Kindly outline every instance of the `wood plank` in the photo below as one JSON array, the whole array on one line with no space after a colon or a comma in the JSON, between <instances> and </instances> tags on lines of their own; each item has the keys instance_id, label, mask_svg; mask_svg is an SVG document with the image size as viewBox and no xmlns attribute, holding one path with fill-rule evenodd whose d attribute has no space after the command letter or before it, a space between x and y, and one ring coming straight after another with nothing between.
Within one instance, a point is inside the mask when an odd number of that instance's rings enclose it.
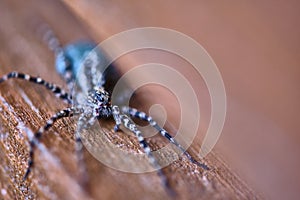
<instances>
[{"instance_id":1,"label":"wood plank","mask_svg":"<svg viewBox=\"0 0 300 200\"><path fill-rule=\"evenodd\" d=\"M11 80L0 85L0 103L1 109L0 122L1 126L0 155L1 162L0 171L0 179L1 199L23 199L27 198L38 199L171 199L161 187L160 180L155 172L143 174L133 174L121 172L105 166L95 159L86 150L84 155L89 179L88 185L84 188L80 186L78 178L78 168L74 151L73 135L75 127L74 121L67 119L59 121L55 126L43 139L44 150L40 149L36 151L34 170L29 179L23 183L22 179L27 165L28 151L27 128L35 132L53 113L67 106L43 88L20 80ZM31 22L38 18L44 20L52 26L64 44L82 38L89 37L89 33L73 14L58 1L29 1L23 5L18 1L2 0L0 4L0 67L0 75L13 71L18 71L40 76L59 85L65 85L55 71L53 55L45 46L37 36ZM258 199L257 193L251 190L233 171L229 169L219 156L213 152L204 159L212 170L204 171L192 164L184 157L168 166L164 170L173 187L178 194L178 199ZM103 130L99 130L110 143L117 144L124 144L125 150L143 153L139 149L138 143L134 138L120 132L116 133L112 132L113 126L113 121L103 121ZM161 139L151 139L151 145L155 150L167 144ZM73 8L80 17L85 13L90 13L80 7L74 7L78 4L73 2ZM194 155L200 144L196 143L190 150ZM90 4L88 9L97 8L95 4ZM90 34L95 38L95 31ZM104 34L100 37L108 37ZM89 22L86 18L84 22Z\"/></svg>"}]
</instances>

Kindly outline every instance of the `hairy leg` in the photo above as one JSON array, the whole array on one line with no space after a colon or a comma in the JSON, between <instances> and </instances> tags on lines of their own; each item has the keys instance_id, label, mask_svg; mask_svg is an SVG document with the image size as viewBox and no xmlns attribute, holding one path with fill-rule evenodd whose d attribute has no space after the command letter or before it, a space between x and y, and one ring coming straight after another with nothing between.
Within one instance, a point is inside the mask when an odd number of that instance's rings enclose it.
<instances>
[{"instance_id":1,"label":"hairy leg","mask_svg":"<svg viewBox=\"0 0 300 200\"><path fill-rule=\"evenodd\" d=\"M45 126L41 127L35 134L33 138L31 138L29 142L30 144L30 151L29 155L28 166L25 174L23 178L23 180L26 180L31 171L34 164L34 151L37 145L40 141L43 135L43 133L51 128L57 120L63 118L73 116L71 115L76 114L72 108L68 108L60 111L55 114L47 121Z\"/></svg>"},{"instance_id":2,"label":"hairy leg","mask_svg":"<svg viewBox=\"0 0 300 200\"><path fill-rule=\"evenodd\" d=\"M24 80L35 83L41 85L45 86L47 89L54 93L57 97L62 99L67 103L71 104L72 102L71 96L66 92L62 89L54 84L48 82L42 79L42 78L31 76L30 75L16 72L12 72L5 75L0 78L0 84L8 80L9 79L15 78Z\"/></svg>"},{"instance_id":3,"label":"hairy leg","mask_svg":"<svg viewBox=\"0 0 300 200\"><path fill-rule=\"evenodd\" d=\"M153 118L147 115L146 114L146 113L139 111L133 108L127 107L122 107L122 111L127 114L133 117L135 117L144 121L146 121L159 132L162 136L166 138L173 144L181 150L182 152L191 162L196 164L202 168L206 170L209 170L209 167L203 163L201 163L194 159L174 138L164 129L159 126L156 121L153 120Z\"/></svg>"}]
</instances>

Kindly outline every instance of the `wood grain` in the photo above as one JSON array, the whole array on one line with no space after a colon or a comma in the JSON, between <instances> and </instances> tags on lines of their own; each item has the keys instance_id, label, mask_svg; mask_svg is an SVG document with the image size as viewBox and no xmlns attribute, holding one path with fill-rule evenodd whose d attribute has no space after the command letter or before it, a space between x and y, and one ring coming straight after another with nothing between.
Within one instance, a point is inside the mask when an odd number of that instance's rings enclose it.
<instances>
[{"instance_id":1,"label":"wood grain","mask_svg":"<svg viewBox=\"0 0 300 200\"><path fill-rule=\"evenodd\" d=\"M26 127L34 132L52 115L57 111L67 106L42 87L19 80L11 80L0 85L0 106L1 110L0 121L1 126L0 155L1 162L0 171L0 199L171 199L161 187L160 180L155 172L143 174L133 174L121 172L110 168L102 164L85 151L84 158L86 164L89 181L85 188L81 186L78 179L78 168L74 151L73 135L76 124L70 119L65 119L58 122L53 129L48 132L43 139L42 147L36 151L34 170L29 179L24 182L22 180L27 164L28 156L28 143ZM82 7L75 7L77 14L72 13L61 3L57 1L27 1L25 5L19 1L1 0L0 5L0 75L13 71L18 71L40 76L52 82L65 86L63 82L55 72L53 54L45 46L37 36L31 22L40 19L44 20L52 26L61 40L64 44L83 38L89 38L89 34L76 17ZM163 169L178 195L177 199L259 199L258 194L249 187L228 167L216 153L212 152L205 159L211 170L205 171L192 164L184 157ZM102 121L103 130L98 130L110 143L117 144L124 144L125 150L140 152L138 143L134 138L120 132L116 133L112 132L113 126L113 121ZM156 150L166 144L165 140L157 138L151 140L151 147ZM195 153L199 146L190 148L190 152ZM71 2L66 1L70 7ZM104 33L103 38L108 37Z\"/></svg>"}]
</instances>

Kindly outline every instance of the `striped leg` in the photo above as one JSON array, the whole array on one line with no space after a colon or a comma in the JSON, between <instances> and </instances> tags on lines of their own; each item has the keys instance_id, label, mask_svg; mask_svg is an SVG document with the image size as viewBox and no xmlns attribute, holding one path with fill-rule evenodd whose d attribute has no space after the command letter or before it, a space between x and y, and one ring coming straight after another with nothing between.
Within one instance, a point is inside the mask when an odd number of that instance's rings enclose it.
<instances>
[{"instance_id":1,"label":"striped leg","mask_svg":"<svg viewBox=\"0 0 300 200\"><path fill-rule=\"evenodd\" d=\"M1 83L9 79L14 78L22 79L28 81L45 86L48 90L52 91L57 97L62 99L68 103L71 104L72 102L71 96L59 87L42 79L38 77L34 77L27 74L20 73L16 72L12 72L5 75L0 78L0 83Z\"/></svg>"},{"instance_id":2,"label":"striped leg","mask_svg":"<svg viewBox=\"0 0 300 200\"><path fill-rule=\"evenodd\" d=\"M162 136L166 138L173 144L181 150L185 155L192 163L196 164L202 168L206 170L209 170L209 167L203 163L201 163L194 159L178 142L164 129L159 126L156 121L153 120L151 116L147 116L146 113L139 111L136 109L128 107L122 107L122 111L127 114L133 117L149 122L149 124L157 130Z\"/></svg>"},{"instance_id":3,"label":"striped leg","mask_svg":"<svg viewBox=\"0 0 300 200\"><path fill-rule=\"evenodd\" d=\"M47 122L45 126L41 127L35 134L33 138L30 138L30 151L29 155L28 166L25 174L23 178L23 180L26 180L31 171L34 164L34 151L42 136L45 131L49 130L57 120L65 117L69 117L75 114L74 110L72 108L69 108L62 110L53 115Z\"/></svg>"},{"instance_id":4,"label":"striped leg","mask_svg":"<svg viewBox=\"0 0 300 200\"><path fill-rule=\"evenodd\" d=\"M77 162L78 163L79 175L80 184L83 186L87 186L87 185L89 178L84 160L83 143L82 145L81 135L80 135L84 129L85 130L94 123L97 118L93 116L87 116L83 111L79 118L77 125L77 127L75 133L75 143L76 141L75 147Z\"/></svg>"},{"instance_id":5,"label":"striped leg","mask_svg":"<svg viewBox=\"0 0 300 200\"><path fill-rule=\"evenodd\" d=\"M64 69L64 73L60 73L63 77L67 84L69 89L73 88L73 80L71 63L70 62L65 55L64 49L61 44L58 38L55 34L53 30L51 28L47 23L42 22L39 26L38 32L44 42L47 46L54 54L56 58L56 66L57 68Z\"/></svg>"},{"instance_id":6,"label":"striped leg","mask_svg":"<svg viewBox=\"0 0 300 200\"><path fill-rule=\"evenodd\" d=\"M39 35L43 38L42 39L51 51L53 51L55 55L62 51L62 46L58 38L55 34L54 32L48 24L43 22L44 23L40 23L38 30L37 29Z\"/></svg>"},{"instance_id":7,"label":"striped leg","mask_svg":"<svg viewBox=\"0 0 300 200\"><path fill-rule=\"evenodd\" d=\"M148 157L149 160L152 165L157 171L157 172L160 177L165 188L170 195L175 195L175 191L173 191L169 184L169 182L167 178L161 169L161 168L155 157L153 155L149 146L141 134L141 131L137 129L137 127L133 121L126 115L122 114L121 115L119 109L117 106L113 106L112 110L115 121L116 122L115 131L118 130L119 126L122 124L133 133L134 133L138 140L141 146Z\"/></svg>"},{"instance_id":8,"label":"striped leg","mask_svg":"<svg viewBox=\"0 0 300 200\"><path fill-rule=\"evenodd\" d=\"M64 51L59 51L59 52L55 54L55 61L56 71L62 76L66 83L70 91L74 88L74 79L72 71L72 64L70 60L70 59L67 58Z\"/></svg>"}]
</instances>

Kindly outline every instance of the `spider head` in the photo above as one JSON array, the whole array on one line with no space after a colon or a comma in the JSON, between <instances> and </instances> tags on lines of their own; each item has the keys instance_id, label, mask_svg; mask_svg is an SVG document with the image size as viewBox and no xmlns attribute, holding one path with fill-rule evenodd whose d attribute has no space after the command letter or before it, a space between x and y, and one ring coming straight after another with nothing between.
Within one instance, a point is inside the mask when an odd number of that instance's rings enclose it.
<instances>
[{"instance_id":1,"label":"spider head","mask_svg":"<svg viewBox=\"0 0 300 200\"><path fill-rule=\"evenodd\" d=\"M96 112L97 116L102 117L107 117L111 115L111 98L109 93L102 88L95 88L89 91L88 99L89 103L91 103L94 108Z\"/></svg>"}]
</instances>

